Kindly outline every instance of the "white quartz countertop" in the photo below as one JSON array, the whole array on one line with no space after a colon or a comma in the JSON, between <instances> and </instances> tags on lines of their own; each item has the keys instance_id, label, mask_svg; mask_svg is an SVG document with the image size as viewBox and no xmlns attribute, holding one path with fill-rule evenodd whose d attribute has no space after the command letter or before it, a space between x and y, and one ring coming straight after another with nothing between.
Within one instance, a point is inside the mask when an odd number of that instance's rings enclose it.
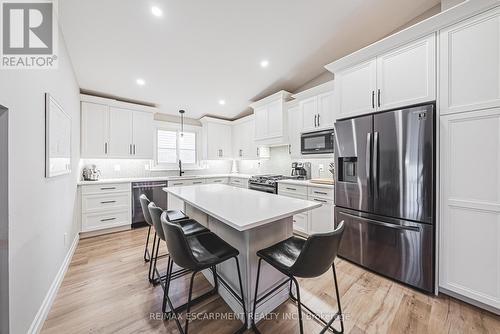
<instances>
[{"instance_id":1,"label":"white quartz countertop","mask_svg":"<svg viewBox=\"0 0 500 334\"><path fill-rule=\"evenodd\" d=\"M244 178L249 179L252 175L242 174L208 174L206 175L188 175L180 177L178 176L164 176L146 177L124 178L117 178L101 179L97 181L79 181L77 185L109 184L114 183L128 183L137 182L160 181L169 181L182 180L203 179L223 177L229 177Z\"/></svg>"},{"instance_id":2,"label":"white quartz countertop","mask_svg":"<svg viewBox=\"0 0 500 334\"><path fill-rule=\"evenodd\" d=\"M242 188L234 187L222 184L208 184L204 185L171 187L164 188L165 191L177 197L192 206L215 218L239 231L245 231L288 217L320 207L321 203L293 198Z\"/></svg>"},{"instance_id":3,"label":"white quartz countertop","mask_svg":"<svg viewBox=\"0 0 500 334\"><path fill-rule=\"evenodd\" d=\"M278 183L287 184L301 185L303 186L314 187L323 188L334 189L334 185L333 185L314 183L309 180L279 180Z\"/></svg>"}]
</instances>

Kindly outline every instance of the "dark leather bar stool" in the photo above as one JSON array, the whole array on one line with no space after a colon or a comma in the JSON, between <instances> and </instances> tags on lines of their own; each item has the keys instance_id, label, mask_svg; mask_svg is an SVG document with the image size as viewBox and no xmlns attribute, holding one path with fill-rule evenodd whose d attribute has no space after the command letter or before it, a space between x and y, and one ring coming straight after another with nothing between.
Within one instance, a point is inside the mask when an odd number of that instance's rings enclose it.
<instances>
[{"instance_id":1,"label":"dark leather bar stool","mask_svg":"<svg viewBox=\"0 0 500 334\"><path fill-rule=\"evenodd\" d=\"M157 268L157 263L160 243L162 241L166 242L164 233L160 218L164 211L168 220L179 225L180 225L184 234L189 235L206 232L209 232L209 230L197 222L188 218L183 212L176 210L169 210L165 211L161 208L156 206L154 202L151 202L148 206L148 210L152 220L156 233L157 238L156 247L153 248L152 259L150 269L150 276L154 285L159 283L163 286L162 278L166 279L166 275L162 277ZM179 272L173 273L180 276L185 273ZM170 264L170 257L167 262Z\"/></svg>"},{"instance_id":2,"label":"dark leather bar stool","mask_svg":"<svg viewBox=\"0 0 500 334\"><path fill-rule=\"evenodd\" d=\"M341 222L333 232L321 234L313 234L306 239L294 236L267 248L258 251L257 254L259 258L254 302L252 316L252 327L256 333L260 333L255 324L255 314L257 305L286 284L290 283L289 294L290 298L297 304L298 309L300 333L303 334L302 306L317 320L321 322L324 326L320 333L324 333L328 330L338 333L344 333L344 327L340 299L334 261L336 257L344 229L344 222ZM331 268L333 272L335 290L338 310L334 315L331 320L327 322L301 302L299 285L295 277L308 278L312 278L320 276ZM275 287L257 300L261 263L263 260L285 275L289 277L289 279ZM332 324L340 316L340 331L334 328ZM298 297L294 297L292 290L292 281L295 285Z\"/></svg>"},{"instance_id":3,"label":"dark leather bar stool","mask_svg":"<svg viewBox=\"0 0 500 334\"><path fill-rule=\"evenodd\" d=\"M235 333L243 333L247 327L247 314L244 299L243 289L240 268L238 259L239 251L211 232L195 234L187 237L180 226L167 220L167 214L162 214L161 220L169 250L170 257L177 266L192 271L187 303L175 309L169 297L169 288L171 279L173 265L169 267L169 271L167 274L167 283L164 291L163 312L165 313L167 303L173 315L180 333L188 334L189 317L186 317L184 329L182 327L178 315L181 310L186 309L187 315L190 311L191 306L217 291L218 283L223 284L232 295L239 301L242 306L245 319L243 326L238 329ZM194 280L196 273L206 269L211 269L214 276L215 288L208 292L192 301L192 293ZM217 273L214 266L234 258L235 258L240 290L240 295Z\"/></svg>"},{"instance_id":4,"label":"dark leather bar stool","mask_svg":"<svg viewBox=\"0 0 500 334\"><path fill-rule=\"evenodd\" d=\"M139 198L140 199L141 207L145 221L149 225L145 248L144 253L144 261L148 263L151 259L151 253L150 253L148 248L152 223L151 217L148 208L150 201L145 194L141 194ZM154 241L156 241L156 237L155 235ZM155 247L153 243L153 250L154 248Z\"/></svg>"}]
</instances>

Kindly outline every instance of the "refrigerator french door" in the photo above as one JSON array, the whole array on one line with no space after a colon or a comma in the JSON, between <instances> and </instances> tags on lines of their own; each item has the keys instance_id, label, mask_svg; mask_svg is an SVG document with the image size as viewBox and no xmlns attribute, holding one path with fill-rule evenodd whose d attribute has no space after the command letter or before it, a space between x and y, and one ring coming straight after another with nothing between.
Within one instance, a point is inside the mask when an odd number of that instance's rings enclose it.
<instances>
[{"instance_id":1,"label":"refrigerator french door","mask_svg":"<svg viewBox=\"0 0 500 334\"><path fill-rule=\"evenodd\" d=\"M345 228L344 236L339 249L339 256L386 276L426 291L434 292L434 240L435 138L434 103L427 105L385 112L339 121L335 125L335 149L337 161L335 196L335 224L344 221Z\"/></svg>"}]
</instances>

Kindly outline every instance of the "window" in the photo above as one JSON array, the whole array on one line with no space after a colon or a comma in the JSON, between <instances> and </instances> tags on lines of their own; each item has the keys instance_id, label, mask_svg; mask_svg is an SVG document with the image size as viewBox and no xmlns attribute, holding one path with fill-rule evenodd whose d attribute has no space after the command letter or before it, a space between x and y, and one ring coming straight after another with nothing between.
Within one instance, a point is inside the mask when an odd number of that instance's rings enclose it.
<instances>
[{"instance_id":1,"label":"window","mask_svg":"<svg viewBox=\"0 0 500 334\"><path fill-rule=\"evenodd\" d=\"M179 160L181 160L183 164L192 165L197 164L197 131L192 130L184 131L181 135L180 131L173 127L171 128L157 128L156 145L156 159L155 163L157 167L164 168L173 168L177 165Z\"/></svg>"}]
</instances>

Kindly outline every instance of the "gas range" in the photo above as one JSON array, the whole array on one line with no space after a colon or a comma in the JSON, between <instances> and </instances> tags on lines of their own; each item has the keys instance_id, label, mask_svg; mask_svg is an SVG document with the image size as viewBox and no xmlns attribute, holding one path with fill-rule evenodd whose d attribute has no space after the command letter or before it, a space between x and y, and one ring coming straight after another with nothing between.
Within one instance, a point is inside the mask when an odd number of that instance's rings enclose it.
<instances>
[{"instance_id":1,"label":"gas range","mask_svg":"<svg viewBox=\"0 0 500 334\"><path fill-rule=\"evenodd\" d=\"M276 181L287 179L295 179L298 177L292 177L280 175L269 174L267 175L256 175L251 177L248 184L250 189L271 193L277 194L278 182Z\"/></svg>"}]
</instances>

